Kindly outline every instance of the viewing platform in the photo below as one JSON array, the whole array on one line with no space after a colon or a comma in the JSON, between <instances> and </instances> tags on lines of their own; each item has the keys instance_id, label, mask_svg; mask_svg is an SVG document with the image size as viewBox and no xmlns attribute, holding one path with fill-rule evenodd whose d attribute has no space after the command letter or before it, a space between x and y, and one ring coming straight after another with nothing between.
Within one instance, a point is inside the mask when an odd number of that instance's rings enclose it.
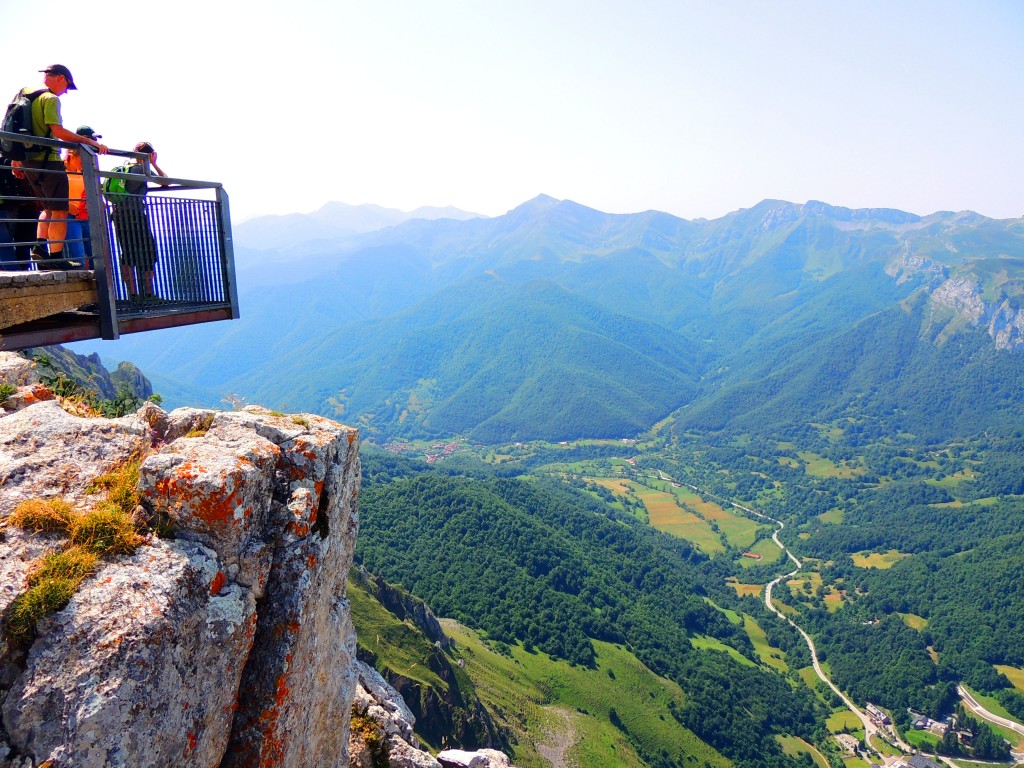
<instances>
[{"instance_id":1,"label":"viewing platform","mask_svg":"<svg viewBox=\"0 0 1024 768\"><path fill-rule=\"evenodd\" d=\"M96 153L88 146L0 132L0 139L80 151L88 229L77 237L65 236L63 259L35 260L28 253L35 242L35 223L43 202L27 189L16 195L4 194L0 209L0 350L14 350L95 338L116 339L123 334L237 318L239 314L228 197L221 184L153 175L147 154L111 149L109 155L137 159L144 173L123 173L99 170ZM104 195L104 181L110 178L149 183L146 192ZM72 245L81 244L85 258L74 257Z\"/></svg>"}]
</instances>

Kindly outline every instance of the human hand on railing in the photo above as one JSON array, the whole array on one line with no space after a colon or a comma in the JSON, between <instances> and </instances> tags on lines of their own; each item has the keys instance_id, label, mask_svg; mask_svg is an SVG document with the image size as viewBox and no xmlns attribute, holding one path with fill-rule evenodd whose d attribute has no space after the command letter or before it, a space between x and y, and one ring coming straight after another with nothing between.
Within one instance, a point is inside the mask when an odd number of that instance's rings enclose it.
<instances>
[{"instance_id":1,"label":"human hand on railing","mask_svg":"<svg viewBox=\"0 0 1024 768\"><path fill-rule=\"evenodd\" d=\"M22 179L26 178L24 172L20 170L22 167L22 162L16 160L11 162L11 167L12 173L15 178Z\"/></svg>"}]
</instances>

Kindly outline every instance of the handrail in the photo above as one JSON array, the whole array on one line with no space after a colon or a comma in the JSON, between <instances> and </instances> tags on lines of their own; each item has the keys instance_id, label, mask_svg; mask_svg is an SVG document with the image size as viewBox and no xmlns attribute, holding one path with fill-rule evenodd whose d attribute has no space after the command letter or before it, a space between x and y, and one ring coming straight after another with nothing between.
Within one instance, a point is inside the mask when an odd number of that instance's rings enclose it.
<instances>
[{"instance_id":1,"label":"handrail","mask_svg":"<svg viewBox=\"0 0 1024 768\"><path fill-rule=\"evenodd\" d=\"M76 149L81 157L88 236L65 238L62 259L67 260L72 244L88 243L92 249L90 269L83 274L95 279L96 301L83 311L92 319L72 318L75 322L91 322L99 332L76 329L74 338L117 339L120 333L219 319L233 319L239 316L228 199L222 183L153 175L147 153L110 148L108 155L137 159L142 166L143 174L99 169L99 154L90 146L62 140L0 131L0 139L31 145ZM54 265L70 268L54 259L37 263L26 260L29 243L24 233L21 238L0 238L0 270L44 271ZM0 218L0 229L7 223L27 229L35 214L32 202L42 207L42 198L24 194L7 196L7 203L22 203L22 211ZM142 188L133 193L125 192L112 201L103 190L105 179L120 178ZM0 348L18 349L16 335L9 327L0 327ZM9 248L19 260L4 259ZM67 219L72 224L83 220Z\"/></svg>"}]
</instances>

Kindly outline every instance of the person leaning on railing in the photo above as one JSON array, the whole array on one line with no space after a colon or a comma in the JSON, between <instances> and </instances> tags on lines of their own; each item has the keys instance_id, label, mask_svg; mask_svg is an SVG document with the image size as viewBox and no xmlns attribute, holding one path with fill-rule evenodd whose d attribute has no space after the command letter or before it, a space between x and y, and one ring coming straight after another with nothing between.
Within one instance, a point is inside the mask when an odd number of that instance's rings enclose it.
<instances>
[{"instance_id":1,"label":"person leaning on railing","mask_svg":"<svg viewBox=\"0 0 1024 768\"><path fill-rule=\"evenodd\" d=\"M30 246L35 237L36 227L36 219L39 214L39 205L31 200L31 191L26 181L13 173L10 160L0 156L0 270L9 271L23 271L29 269Z\"/></svg>"},{"instance_id":2,"label":"person leaning on railing","mask_svg":"<svg viewBox=\"0 0 1024 768\"><path fill-rule=\"evenodd\" d=\"M131 300L145 300L155 297L155 268L158 258L156 242L150 226L144 200L148 189L147 179L143 178L138 181L127 181L125 185L125 195L113 204L111 216L120 249L120 271ZM135 147L135 152L148 153L150 166L157 175L163 177L167 176L156 162L157 154L150 142L140 142ZM140 162L131 162L127 173L144 175L146 171Z\"/></svg>"},{"instance_id":3,"label":"person leaning on railing","mask_svg":"<svg viewBox=\"0 0 1024 768\"><path fill-rule=\"evenodd\" d=\"M23 161L14 161L12 165L16 174L23 172L35 195L43 200L43 209L37 228L37 242L31 249L32 258L42 262L55 260L58 269L77 269L79 264L63 259L63 247L66 236L68 208L68 178L57 148L48 148L30 155ZM68 91L77 89L70 71L65 65L55 64L43 69L46 91L32 101L32 134L41 137L50 137L63 141L90 145L101 154L107 154L108 148L94 139L78 135L62 126L59 97ZM38 89L27 87L21 93L30 93Z\"/></svg>"}]
</instances>

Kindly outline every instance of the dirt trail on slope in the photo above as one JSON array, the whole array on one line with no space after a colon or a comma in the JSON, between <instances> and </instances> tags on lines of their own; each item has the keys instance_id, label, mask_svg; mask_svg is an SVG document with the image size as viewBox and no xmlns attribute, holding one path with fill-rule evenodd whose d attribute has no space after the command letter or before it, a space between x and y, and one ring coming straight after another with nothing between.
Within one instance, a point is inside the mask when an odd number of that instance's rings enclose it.
<instances>
[{"instance_id":1,"label":"dirt trail on slope","mask_svg":"<svg viewBox=\"0 0 1024 768\"><path fill-rule=\"evenodd\" d=\"M573 746L576 740L576 730L570 713L566 709L555 707L547 707L543 710L552 716L550 726L546 730L546 740L536 745L537 752L543 757L550 762L553 768L578 768L577 763L567 755L568 750Z\"/></svg>"}]
</instances>

